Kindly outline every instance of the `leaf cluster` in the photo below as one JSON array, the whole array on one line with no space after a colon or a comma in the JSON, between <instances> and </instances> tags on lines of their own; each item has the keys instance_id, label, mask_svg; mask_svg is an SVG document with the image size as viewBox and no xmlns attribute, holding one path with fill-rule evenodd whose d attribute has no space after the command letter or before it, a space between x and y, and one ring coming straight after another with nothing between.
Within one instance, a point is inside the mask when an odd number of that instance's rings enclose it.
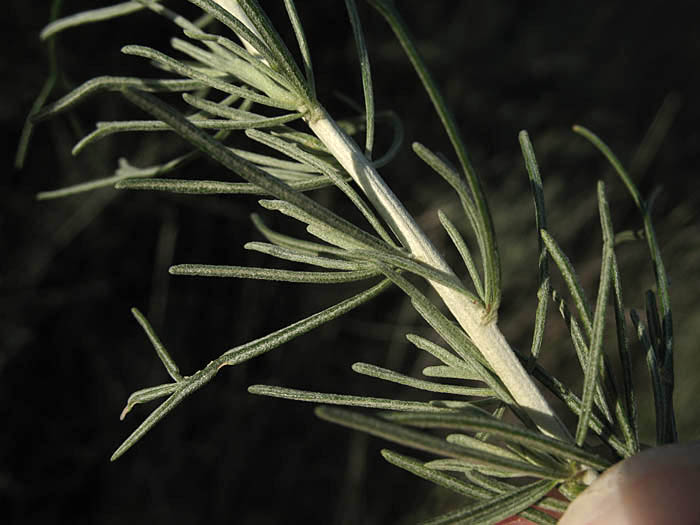
<instances>
[{"instance_id":1,"label":"leaf cluster","mask_svg":"<svg viewBox=\"0 0 700 525\"><path fill-rule=\"evenodd\" d=\"M184 399L214 378L223 367L237 365L271 350L349 312L394 286L406 293L415 309L440 338L440 343L409 333L406 338L434 361L419 379L369 363L354 363L353 372L436 394L436 400L422 401L317 392L267 385L251 385L250 393L320 404L318 417L430 454L428 461L387 449L381 453L388 462L466 497L469 503L428 523L490 523L518 514L536 523L555 523L545 511L562 512L567 504L547 495L555 488L570 500L600 471L640 450L635 396L631 376L633 358L626 330L626 313L615 249L624 232L615 232L604 182L597 183L598 209L603 237L599 285L594 302L589 301L573 266L548 229L543 185L533 148L526 131L519 138L533 196L539 249L537 306L530 353L517 356L532 377L556 397L578 418L571 436L548 436L533 421L532 414L519 405L467 332L444 313L420 287L424 280L457 292L484 311L484 325L495 321L501 300L500 258L488 202L453 117L395 5L390 0L368 0L390 25L416 71L451 142L459 167L424 145L413 144L413 152L452 187L477 241L478 257L474 256L455 222L440 210L439 220L460 255L469 278L468 283L420 259L402 245L401 238L351 182L351 175L318 137L300 125L315 119L320 111L310 51L294 1L284 2L303 62L300 66L257 1L187 0L203 11L201 19L190 21L159 0L135 0L53 21L41 35L50 42L64 29L148 10L172 22L181 33L170 42L180 58L140 45L125 45L122 53L148 60L164 78L100 77L88 81L52 103L44 105L55 83L50 80L30 115L18 156L20 164L34 124L69 110L96 93L116 92L143 110L150 119L103 122L74 146L73 154L110 135L125 132L173 131L187 142L190 151L152 166L136 167L123 159L113 176L40 194L39 198L60 197L106 186L191 194L252 194L266 197L258 202L264 212L277 212L305 225L307 236L294 237L267 227L260 213L250 216L263 239L244 246L279 260L304 265L305 270L227 265L177 264L169 272L181 276L258 279L311 284L361 283L364 290L323 310L258 339L226 351L198 371L185 376L142 314L132 310L172 380L133 392L120 417L124 418L136 405L165 398L115 451L113 460L124 454ZM658 444L677 441L673 406L673 331L667 278L651 219L651 211L626 171L600 138L578 125L574 130L594 145L610 162L638 208L656 279L656 292L647 291L645 323L634 310L629 314L644 352L654 390ZM388 163L401 145L402 131L395 114L375 111L369 56L355 0L345 2L355 39L363 84L364 106L360 116L339 123L349 133L364 133L364 161L376 168ZM539 365L547 319L553 306L564 320L581 369L582 389L563 383ZM202 157L212 159L244 181L172 179L179 168ZM318 203L310 192L330 185L340 190L365 218L361 227ZM605 339L607 313L612 305L622 378L614 377ZM390 124L395 140L387 152L375 158L375 125ZM241 129L252 144L248 149L226 145L227 137ZM567 298L552 286L551 262L564 279ZM180 107L167 103L158 94L180 94ZM326 405L374 409L371 414ZM502 419L509 411L518 424ZM57 67L52 57L52 79Z\"/></svg>"}]
</instances>

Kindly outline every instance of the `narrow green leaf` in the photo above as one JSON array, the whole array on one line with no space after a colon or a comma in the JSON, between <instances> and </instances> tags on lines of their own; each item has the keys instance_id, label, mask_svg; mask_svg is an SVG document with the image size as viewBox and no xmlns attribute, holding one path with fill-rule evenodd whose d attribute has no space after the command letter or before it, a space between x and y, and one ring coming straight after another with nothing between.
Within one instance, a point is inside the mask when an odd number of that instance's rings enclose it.
<instances>
[{"instance_id":1,"label":"narrow green leaf","mask_svg":"<svg viewBox=\"0 0 700 525\"><path fill-rule=\"evenodd\" d=\"M77 194L105 187L111 186L122 180L122 176L112 176L69 186L64 188L60 188L56 190L52 190L40 192L36 195L37 200L47 200L59 198Z\"/></svg>"},{"instance_id":2,"label":"narrow green leaf","mask_svg":"<svg viewBox=\"0 0 700 525\"><path fill-rule=\"evenodd\" d=\"M540 284L537 293L538 302L535 317L533 336L531 347L530 356L526 368L531 372L533 366L540 354L544 337L548 305L551 288L549 277L546 277Z\"/></svg>"},{"instance_id":3,"label":"narrow green leaf","mask_svg":"<svg viewBox=\"0 0 700 525\"><path fill-rule=\"evenodd\" d=\"M296 110L299 104L291 98L287 99L273 99L267 96L258 94L248 89L238 87L202 72L170 57L156 50L144 46L132 45L128 45L121 48L124 54L150 59L164 66L169 70L181 75L201 82L210 87L229 94L237 95L263 105L288 110Z\"/></svg>"},{"instance_id":4,"label":"narrow green leaf","mask_svg":"<svg viewBox=\"0 0 700 525\"><path fill-rule=\"evenodd\" d=\"M638 412L636 398L632 378L633 366L625 324L625 310L622 292L621 278L615 256L612 263L612 270L614 306L618 351L622 368L623 388L628 424L622 427L626 440L629 453L632 455L640 451L638 424Z\"/></svg>"},{"instance_id":5,"label":"narrow green leaf","mask_svg":"<svg viewBox=\"0 0 700 525\"><path fill-rule=\"evenodd\" d=\"M599 180L598 189L598 197L603 233L603 251L599 287L592 330L591 343L585 370L582 398L582 405L576 432L576 444L582 447L588 431L590 415L593 405L594 392L598 384L602 384L602 379L599 373L601 371L603 339L607 307L612 276L612 265L614 237L611 231L612 227L608 224L609 216L605 194L604 184Z\"/></svg>"},{"instance_id":6,"label":"narrow green leaf","mask_svg":"<svg viewBox=\"0 0 700 525\"><path fill-rule=\"evenodd\" d=\"M180 275L206 277L237 278L278 281L298 283L331 284L350 282L371 278L380 274L377 270L337 271L330 272L281 270L265 268L198 264L182 264L169 267L169 273L173 275Z\"/></svg>"},{"instance_id":7,"label":"narrow green leaf","mask_svg":"<svg viewBox=\"0 0 700 525\"><path fill-rule=\"evenodd\" d=\"M477 471L489 476L496 478L508 478L521 477L521 475L489 467L485 467L480 465L476 465L469 461L453 459L444 459L426 462L425 466L429 468L442 471L459 472L463 474L467 474L474 471Z\"/></svg>"},{"instance_id":8,"label":"narrow green leaf","mask_svg":"<svg viewBox=\"0 0 700 525\"><path fill-rule=\"evenodd\" d=\"M649 372L652 385L654 400L656 419L656 435L657 445L661 445L665 443L665 423L666 416L665 412L664 395L660 372L660 368L655 351L647 330L636 311L633 308L630 312L630 316L637 333L638 339L643 345L646 357L646 361Z\"/></svg>"},{"instance_id":9,"label":"narrow green leaf","mask_svg":"<svg viewBox=\"0 0 700 525\"><path fill-rule=\"evenodd\" d=\"M255 242L249 242L244 245L244 249L257 251L277 258L331 269L342 270L356 270L369 269L368 265L362 264L357 262L310 255L305 251L289 248L281 247L274 244Z\"/></svg>"},{"instance_id":10,"label":"narrow green leaf","mask_svg":"<svg viewBox=\"0 0 700 525\"><path fill-rule=\"evenodd\" d=\"M536 508L533 506L522 511L517 515L537 524L556 524L557 520L542 510L550 510L562 514L566 511L567 507L566 503L551 497L545 497L536 503ZM472 483L479 484L480 482L482 487L488 490L492 490L496 494L505 494L516 490L518 486L494 478L483 474L475 470L467 473L467 477Z\"/></svg>"},{"instance_id":11,"label":"narrow green leaf","mask_svg":"<svg viewBox=\"0 0 700 525\"><path fill-rule=\"evenodd\" d=\"M259 215L255 213L251 215L251 219L254 225L265 238L276 245L287 247L305 252L311 255L316 255L320 253L332 254L338 256L344 256L345 251L331 246L304 240L282 234L271 229L263 222Z\"/></svg>"},{"instance_id":12,"label":"narrow green leaf","mask_svg":"<svg viewBox=\"0 0 700 525\"><path fill-rule=\"evenodd\" d=\"M571 473L566 469L552 469L522 462L514 461L480 451L461 447L447 442L440 438L373 417L343 409L327 407L320 407L315 410L317 416L325 420L374 435L393 442L446 457L463 458L477 462L484 465L538 477L554 479L566 479Z\"/></svg>"},{"instance_id":13,"label":"narrow green leaf","mask_svg":"<svg viewBox=\"0 0 700 525\"><path fill-rule=\"evenodd\" d=\"M577 446L545 435L541 433L503 422L490 416L463 413L451 414L441 414L439 418L431 415L409 414L388 414L383 416L389 420L422 428L444 428L472 432L482 431L510 442L517 443L532 449L544 452L568 461L578 462L602 470L610 466L608 461Z\"/></svg>"},{"instance_id":14,"label":"narrow green leaf","mask_svg":"<svg viewBox=\"0 0 700 525\"><path fill-rule=\"evenodd\" d=\"M400 384L414 388L427 391L468 396L491 397L495 394L491 389L483 388L474 388L462 386L448 385L422 380L416 379L382 367L365 363L354 363L351 368L357 373Z\"/></svg>"},{"instance_id":15,"label":"narrow green leaf","mask_svg":"<svg viewBox=\"0 0 700 525\"><path fill-rule=\"evenodd\" d=\"M315 99L316 95L315 82L310 51L304 30L298 15L295 4L293 0L285 0L285 6L296 37L299 49L303 60L306 77L306 84L309 88L311 99Z\"/></svg>"},{"instance_id":16,"label":"narrow green leaf","mask_svg":"<svg viewBox=\"0 0 700 525\"><path fill-rule=\"evenodd\" d=\"M492 496L491 492L474 485L463 480L429 468L425 467L422 461L416 459L384 448L381 453L386 461L413 474L452 491L470 498L479 500Z\"/></svg>"},{"instance_id":17,"label":"narrow green leaf","mask_svg":"<svg viewBox=\"0 0 700 525\"><path fill-rule=\"evenodd\" d=\"M198 180L166 179L119 178L113 186L117 189L163 191L172 193L209 195L218 194L243 194L265 196L269 195L265 190L251 183L234 183L218 181ZM289 182L289 186L298 191L307 191L329 185L328 181L320 180L310 180L298 182Z\"/></svg>"},{"instance_id":18,"label":"narrow green leaf","mask_svg":"<svg viewBox=\"0 0 700 525\"><path fill-rule=\"evenodd\" d=\"M173 380L177 382L182 380L183 378L176 363L172 358L167 350L160 340L150 324L143 314L136 308L132 308L131 312L148 337L162 363Z\"/></svg>"},{"instance_id":19,"label":"narrow green leaf","mask_svg":"<svg viewBox=\"0 0 700 525\"><path fill-rule=\"evenodd\" d=\"M424 368L422 372L424 376L454 379L478 380L478 376L474 373L467 372L463 369L459 369L444 365L439 365L437 366L429 366Z\"/></svg>"},{"instance_id":20,"label":"narrow green leaf","mask_svg":"<svg viewBox=\"0 0 700 525\"><path fill-rule=\"evenodd\" d=\"M556 481L542 480L524 486L482 502L458 509L424 522L424 525L440 525L457 522L478 525L489 525L517 514L540 501L556 486Z\"/></svg>"},{"instance_id":21,"label":"narrow green leaf","mask_svg":"<svg viewBox=\"0 0 700 525\"><path fill-rule=\"evenodd\" d=\"M462 236L457 228L441 210L438 210L438 215L440 222L460 254L471 278L478 295L482 302L486 300L482 281L468 247Z\"/></svg>"},{"instance_id":22,"label":"narrow green leaf","mask_svg":"<svg viewBox=\"0 0 700 525\"><path fill-rule=\"evenodd\" d=\"M316 392L266 385L253 385L248 388L248 393L298 401L378 409L402 411L416 411L443 412L447 410L435 407L427 403L415 401L405 401L392 399L327 393Z\"/></svg>"},{"instance_id":23,"label":"narrow green leaf","mask_svg":"<svg viewBox=\"0 0 700 525\"><path fill-rule=\"evenodd\" d=\"M546 514L538 509L549 510L563 514L566 510L568 506L566 502L550 497L545 497L536 504L537 508L530 508L520 513L520 516L536 523L556 524L556 520L548 514ZM514 490L518 487L512 484L483 474L475 470L473 470L467 474L468 479L473 483L479 485L483 488L492 491L496 494L503 494Z\"/></svg>"},{"instance_id":24,"label":"narrow green leaf","mask_svg":"<svg viewBox=\"0 0 700 525\"><path fill-rule=\"evenodd\" d=\"M139 390L131 394L128 399L125 407L120 415L120 420L124 420L127 414L132 410L135 405L145 403L173 393L181 386L177 383L169 383Z\"/></svg>"},{"instance_id":25,"label":"narrow green leaf","mask_svg":"<svg viewBox=\"0 0 700 525\"><path fill-rule=\"evenodd\" d=\"M273 167L292 171L308 173L310 175L320 174L321 172L315 168L299 162L286 160L271 156L244 150L233 148L230 149L237 155L257 165L262 168Z\"/></svg>"},{"instance_id":26,"label":"narrow green leaf","mask_svg":"<svg viewBox=\"0 0 700 525\"><path fill-rule=\"evenodd\" d=\"M526 131L519 132L519 140L527 171L534 203L539 252L538 263L539 274L538 279L538 304L535 319L535 325L531 350L531 357L528 368L532 368L534 361L538 358L542 345L546 316L551 285L550 284L547 251L539 232L547 229L546 211L543 186L533 146Z\"/></svg>"},{"instance_id":27,"label":"narrow green leaf","mask_svg":"<svg viewBox=\"0 0 700 525\"><path fill-rule=\"evenodd\" d=\"M479 379L479 375L475 370L468 362L460 358L445 348L422 337L412 334L407 334L406 338L418 348L429 353L444 363L448 367L466 375L470 375L469 379Z\"/></svg>"},{"instance_id":28,"label":"narrow green leaf","mask_svg":"<svg viewBox=\"0 0 700 525\"><path fill-rule=\"evenodd\" d=\"M139 120L137 121L123 121L97 122L97 128L79 141L72 150L72 155L77 155L87 146L101 139L116 133L135 132L167 131L171 130L170 126L163 122L155 120ZM242 130L256 128L271 128L298 119L301 115L296 113L276 117L264 118L256 118L252 120L234 120L199 118L188 119L192 124L202 129L225 130Z\"/></svg>"},{"instance_id":29,"label":"narrow green leaf","mask_svg":"<svg viewBox=\"0 0 700 525\"><path fill-rule=\"evenodd\" d=\"M587 337L590 339L592 335L592 322L593 316L590 305L576 273L570 261L550 234L545 230L541 230L540 233L547 250L556 264L566 283L578 312L580 320L583 326Z\"/></svg>"},{"instance_id":30,"label":"narrow green leaf","mask_svg":"<svg viewBox=\"0 0 700 525\"><path fill-rule=\"evenodd\" d=\"M617 303L621 301L621 293L619 281L615 251L615 237L609 205L606 195L604 183L599 180L598 187L598 197L601 225L604 242L609 250L610 266L610 276L616 320L616 326L619 322L620 316L623 323L623 327L617 326L619 344L621 335L626 340L624 332L624 314L620 305L619 309ZM621 355L621 363L623 367L623 387L625 391L624 397L618 397L610 367L607 361L607 357L603 354L604 366L601 370L603 383L606 390L612 392L609 397L613 399L617 422L627 443L631 455L636 451L638 439L636 435L636 422L632 421L636 416L630 416L629 408L634 403L629 403L626 381L632 378L624 379L631 374L630 370L624 370L625 362L625 356Z\"/></svg>"},{"instance_id":31,"label":"narrow green leaf","mask_svg":"<svg viewBox=\"0 0 700 525\"><path fill-rule=\"evenodd\" d=\"M658 309L655 296L653 292L649 290L645 294L645 300L646 304L645 309L647 321L647 327L651 343L655 350L658 362L662 363L664 359L665 349L663 346L661 324L658 313Z\"/></svg>"},{"instance_id":32,"label":"narrow green leaf","mask_svg":"<svg viewBox=\"0 0 700 525\"><path fill-rule=\"evenodd\" d=\"M402 122L395 112L391 111L381 111L376 114L375 119L378 123L383 120L389 121L393 131L391 143L384 154L375 159L372 163L372 165L376 170L390 163L400 151L403 144L405 134Z\"/></svg>"},{"instance_id":33,"label":"narrow green leaf","mask_svg":"<svg viewBox=\"0 0 700 525\"><path fill-rule=\"evenodd\" d=\"M85 11L56 20L47 25L42 31L40 35L41 40L45 40L64 30L81 25L108 20L119 17L128 15L145 8L140 2L134 1L128 1L106 7Z\"/></svg>"},{"instance_id":34,"label":"narrow green leaf","mask_svg":"<svg viewBox=\"0 0 700 525\"><path fill-rule=\"evenodd\" d=\"M375 114L372 77L369 56L364 37L361 21L355 0L345 0L345 4L350 18L352 28L361 70L365 108L366 132L365 155L368 159L372 158L374 142Z\"/></svg>"},{"instance_id":35,"label":"narrow green leaf","mask_svg":"<svg viewBox=\"0 0 700 525\"><path fill-rule=\"evenodd\" d=\"M58 79L58 65L56 49L56 38L51 38L47 44L47 50L49 66L49 73L25 120L20 136L15 156L15 160L14 164L16 169L22 169L25 161L35 122L34 115L38 114L55 87ZM57 20L60 15L62 7L62 0L53 0L51 4L50 19L53 22Z\"/></svg>"},{"instance_id":36,"label":"narrow green leaf","mask_svg":"<svg viewBox=\"0 0 700 525\"><path fill-rule=\"evenodd\" d=\"M500 493L495 490L484 488L436 470L425 467L422 462L414 458L400 454L389 450L385 449L381 451L382 455L388 462L413 474L454 492L475 500L483 500ZM554 519L545 515L541 512L533 509L527 509L518 514L534 523L553 524L557 523ZM546 500L552 500L552 498L546 498Z\"/></svg>"},{"instance_id":37,"label":"narrow green leaf","mask_svg":"<svg viewBox=\"0 0 700 525\"><path fill-rule=\"evenodd\" d=\"M70 109L92 95L104 91L119 91L128 87L147 92L177 92L201 88L204 84L198 80L186 79L147 79L131 77L101 76L85 82L58 100L45 106L39 111L31 115L32 122L36 123L47 119Z\"/></svg>"},{"instance_id":38,"label":"narrow green leaf","mask_svg":"<svg viewBox=\"0 0 700 525\"><path fill-rule=\"evenodd\" d=\"M500 455L515 460L520 460L521 458L516 454L499 446L494 445L480 439L464 434L450 434L445 438L448 442L457 444L464 447L479 449L496 455Z\"/></svg>"},{"instance_id":39,"label":"narrow green leaf","mask_svg":"<svg viewBox=\"0 0 700 525\"><path fill-rule=\"evenodd\" d=\"M313 215L286 200L273 200L263 199L258 202L265 209L276 211L306 224L308 232L322 240L341 248L347 251L367 248L362 234L355 234L363 231L358 228L359 232L355 232L351 227L343 231L335 228L323 220L319 219L317 215ZM345 226L343 222L339 225Z\"/></svg>"}]
</instances>

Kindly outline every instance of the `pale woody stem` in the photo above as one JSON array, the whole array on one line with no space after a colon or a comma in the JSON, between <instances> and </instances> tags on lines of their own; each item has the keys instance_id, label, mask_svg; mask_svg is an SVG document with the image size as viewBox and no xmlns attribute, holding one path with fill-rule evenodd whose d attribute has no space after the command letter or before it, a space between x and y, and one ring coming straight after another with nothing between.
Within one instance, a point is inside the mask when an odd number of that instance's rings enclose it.
<instances>
[{"instance_id":1,"label":"pale woody stem","mask_svg":"<svg viewBox=\"0 0 700 525\"><path fill-rule=\"evenodd\" d=\"M482 307L474 304L462 293L438 283L430 282L453 315L472 340L519 405L526 409L539 428L548 434L569 440L569 434L523 367L499 329L495 321L484 322L485 313ZM454 275L453 271L439 254L411 216L357 146L337 125L320 106L311 116L308 123L310 128L351 176L401 241L411 252L414 257L444 272Z\"/></svg>"}]
</instances>

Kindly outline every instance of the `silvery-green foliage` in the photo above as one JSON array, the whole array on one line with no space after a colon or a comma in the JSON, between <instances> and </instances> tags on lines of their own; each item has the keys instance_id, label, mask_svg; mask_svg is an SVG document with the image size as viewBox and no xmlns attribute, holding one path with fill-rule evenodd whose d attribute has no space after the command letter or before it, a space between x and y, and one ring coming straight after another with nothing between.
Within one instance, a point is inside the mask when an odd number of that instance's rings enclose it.
<instances>
[{"instance_id":1,"label":"silvery-green foliage","mask_svg":"<svg viewBox=\"0 0 700 525\"><path fill-rule=\"evenodd\" d=\"M132 310L170 376L169 382L135 391L127 400L122 419L137 405L165 398L113 453L116 460L184 399L214 378L225 367L243 363L345 314L393 286L403 290L418 313L441 339L437 342L407 333L408 341L435 361L419 379L368 363L355 363L352 371L436 394L430 402L304 391L288 387L253 385L250 393L316 403L318 417L424 452L422 460L385 449L382 454L388 462L464 496L466 505L429 523L492 523L517 513L536 523L555 523L543 510L562 512L567 504L547 496L553 488L571 500L602 470L640 450L625 311L615 247L626 235L615 231L603 181L597 185L598 209L603 237L599 285L594 301L589 300L572 264L548 229L543 185L533 148L525 131L519 137L535 208L539 284L532 346L528 356L513 350L497 327L502 285L499 252L489 204L453 117L393 0L367 0L392 28L424 87L453 147L456 165L424 144L413 143L417 171L433 171L451 186L477 242L470 247L450 216L440 210L439 220L460 255L469 279L465 281L448 265L378 172L400 150L403 134L397 115L375 110L371 64L355 0L346 0L344 6L358 49L364 104L360 119L336 120L318 100L312 56L294 0L283 1L289 20L271 21L256 0L186 0L202 11L195 21L179 15L176 1L133 0L53 20L41 34L51 47L56 34L68 29L149 10L172 23L171 51L136 45L123 46L122 53L149 61L160 76L151 78L103 76L88 81L48 105L58 66L51 52L52 74L29 116L16 162L21 165L33 126L105 91L117 92L144 112L144 120L101 122L74 146L75 155L99 140L118 133L170 130L191 144L190 152L149 167L136 167L124 159L111 177L39 194L40 198L53 198L111 185L122 190L151 190L191 194L256 194L263 210L252 218L264 241L248 242L246 249L308 266L307 271L216 265L182 264L169 268L173 275L257 279L318 284L362 282L364 290L326 309L225 353L193 373L183 374L142 313ZM622 165L602 140L586 128L573 127L608 159L638 207L657 282L656 291L647 293L646 323L633 310L630 317L645 353L654 390L658 444L677 441L673 408L673 340L668 283L647 204ZM563 315L581 368L582 393L553 376L538 363L547 318L552 305ZM353 223L309 197L311 190L334 185L361 213L364 223ZM243 181L176 179L179 167L207 156ZM622 373L615 378L604 342L607 311L613 311ZM308 234L300 238L270 229L262 217L267 213L280 213L304 225ZM577 417L577 427L568 429L539 390L547 389ZM274 26L290 22L302 62L298 63ZM394 141L385 153L375 149L375 127L385 125L393 129ZM225 141L233 133L244 133L255 148L230 148ZM552 285L551 269L561 273L569 301ZM181 94L181 104L176 107L158 94ZM420 283L431 285L440 301L433 302ZM509 410L518 424L501 419ZM362 412L328 405L373 409ZM448 429L446 438L431 429Z\"/></svg>"}]
</instances>

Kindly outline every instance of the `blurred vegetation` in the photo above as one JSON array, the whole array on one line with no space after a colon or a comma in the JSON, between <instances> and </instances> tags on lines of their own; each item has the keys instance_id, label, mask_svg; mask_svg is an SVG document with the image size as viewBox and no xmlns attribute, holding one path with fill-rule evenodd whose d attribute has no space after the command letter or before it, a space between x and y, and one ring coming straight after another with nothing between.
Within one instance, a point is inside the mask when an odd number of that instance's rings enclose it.
<instances>
[{"instance_id":1,"label":"blurred vegetation","mask_svg":"<svg viewBox=\"0 0 700 525\"><path fill-rule=\"evenodd\" d=\"M183 262L260 265L260 255L242 250L244 242L257 238L247 218L256 200L118 192L108 189L56 201L36 202L35 193L111 174L122 155L141 166L182 150L182 142L166 135L121 136L95 144L77 158L70 157L77 130L134 109L114 95L101 95L68 116L38 126L24 171L10 168L22 122L48 73L45 52L37 34L48 18L49 3L10 0L9 15L0 22L9 42L0 61L4 79L0 107L7 154L0 194L0 413L6 429L0 438L0 503L6 523L73 522L219 523L225 520L243 524L298 522L353 524L408 522L445 504L443 493L383 462L378 453L383 443L316 420L309 406L247 395L246 385L263 383L338 392L401 396L401 388L353 375L349 365L361 360L414 373L424 367L402 337L409 328L430 335L399 291L389 293L344 319L254 361L221 374L114 465L107 458L144 411L121 424L117 418L130 391L163 380L164 371L128 310L133 305L145 311L185 374L195 370L225 349L262 335L351 294L352 286L311 290L288 284L173 278L166 273L169 264ZM595 202L595 180L612 177L604 159L569 128L576 122L595 130L630 168L645 195L659 189L653 215L671 283L676 339L676 407L681 440L700 439L698 336L700 332L700 235L699 130L700 44L692 14L654 1L641 5L540 2L535 6L502 0L491 2L400 2L453 106L490 199L503 259L505 291L500 316L504 333L519 349L529 348L537 283L535 219L516 133L529 130L543 175L551 228L591 291L597 286L601 237ZM170 28L152 14L143 13L125 20L78 29L59 38L58 53L68 86L100 74L150 74L143 62L122 56L118 48L129 43L166 46ZM446 140L416 79L381 18L363 4L379 109L393 109L403 117L407 139L448 151ZM350 30L340 2L298 2L312 49L321 98L338 117L349 111L334 90L359 100L362 90ZM448 189L405 149L382 173L393 188L437 240L441 235L436 208L450 209ZM643 309L643 290L654 285L644 243L630 243L618 248L627 306ZM543 354L544 364L564 377L575 361L573 350L560 342L564 326L552 311ZM615 229L637 229L641 223L621 185L609 183ZM641 352L636 352L641 415L651 415L650 385ZM92 0L64 0L66 14L96 5ZM219 167L200 161L186 168L193 177ZM643 421L643 441L654 440L649 418ZM321 198L341 206L339 196L327 191ZM272 17L280 10L282 6L269 2Z\"/></svg>"}]
</instances>

